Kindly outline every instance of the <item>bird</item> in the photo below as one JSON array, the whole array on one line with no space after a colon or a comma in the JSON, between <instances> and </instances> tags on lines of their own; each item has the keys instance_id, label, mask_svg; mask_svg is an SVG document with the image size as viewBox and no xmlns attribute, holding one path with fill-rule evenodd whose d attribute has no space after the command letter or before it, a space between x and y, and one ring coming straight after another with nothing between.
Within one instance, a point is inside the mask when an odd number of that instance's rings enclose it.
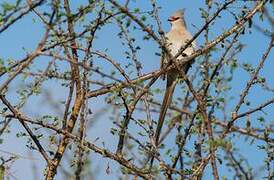
<instances>
[{"instance_id":1,"label":"bird","mask_svg":"<svg viewBox=\"0 0 274 180\"><path fill-rule=\"evenodd\" d=\"M171 56L175 56L179 51L186 43L192 39L192 35L187 29L187 28L184 16L185 14L185 9L179 9L167 19L171 23L171 28L169 32L165 34L167 48L169 51ZM175 87L177 83L177 79L180 73L178 69L172 69L166 73L163 78L167 77L166 89L162 103L158 122L154 138L156 148L158 145L162 127L164 122L165 116L171 102ZM177 57L176 62L182 60L185 56L189 56L195 51L196 45L195 41L193 41L190 46L187 47L180 56ZM161 59L161 69L169 65L170 65L172 57L168 59L166 53L163 52ZM182 70L186 75L191 65L194 59L183 65Z\"/></svg>"}]
</instances>

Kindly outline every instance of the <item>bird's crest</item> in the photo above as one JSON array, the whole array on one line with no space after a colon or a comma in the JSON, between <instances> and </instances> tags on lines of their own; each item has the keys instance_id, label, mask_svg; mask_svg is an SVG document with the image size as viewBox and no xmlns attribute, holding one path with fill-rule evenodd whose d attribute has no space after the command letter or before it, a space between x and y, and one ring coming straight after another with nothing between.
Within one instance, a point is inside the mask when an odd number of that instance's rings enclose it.
<instances>
[{"instance_id":1,"label":"bird's crest","mask_svg":"<svg viewBox=\"0 0 274 180\"><path fill-rule=\"evenodd\" d=\"M184 15L185 9L181 9L177 10L172 16L175 17L183 17Z\"/></svg>"}]
</instances>

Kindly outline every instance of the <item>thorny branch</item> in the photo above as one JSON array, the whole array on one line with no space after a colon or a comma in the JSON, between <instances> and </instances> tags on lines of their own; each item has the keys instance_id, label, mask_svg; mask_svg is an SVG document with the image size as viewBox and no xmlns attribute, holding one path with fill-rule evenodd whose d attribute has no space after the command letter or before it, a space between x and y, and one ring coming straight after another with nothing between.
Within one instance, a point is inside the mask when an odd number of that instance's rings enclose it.
<instances>
[{"instance_id":1,"label":"thorny branch","mask_svg":"<svg viewBox=\"0 0 274 180\"><path fill-rule=\"evenodd\" d=\"M18 120L27 132L31 140L29 147L38 150L46 164L45 179L55 179L59 167L65 178L81 179L85 177L93 179L92 172L86 172L86 169L93 169L93 155L112 161L107 162L106 174L110 174L119 165L121 178L129 178L158 179L162 177L169 179L201 179L208 164L211 164L212 178L220 180L219 162L224 161L230 163L226 167L232 168L235 178L253 179L256 175L242 160L235 148L243 141L234 134L244 137L248 143L258 145L268 156L262 164L267 167L264 172L269 179L274 175L270 167L273 160L269 157L273 149L273 123L269 121L270 110L274 104L270 78L266 75L267 67L272 65L273 34L263 22L273 24L268 1L242 2L231 0L222 2L216 1L205 1L207 8L199 8L204 23L199 25L195 22L191 22L197 30L192 39L185 44L173 58L169 53L164 35L162 16L168 7L162 7L160 2L153 0L147 1L148 7L139 7L138 1L127 0L122 4L115 0L101 1L91 1L76 8L73 1L66 0L62 1L56 0L48 1L38 0L18 1L14 4L5 3L0 6L0 36L9 35L9 30L24 19L33 18L44 27L45 33L34 50L18 60L0 58L0 127L0 136L9 132L11 124ZM161 135L159 148L155 146L153 138L153 127L161 105L159 97L161 90L159 77L195 59L190 75L180 74L179 82L186 82L180 84L166 117L166 128ZM244 45L245 36L256 31L270 39L269 46L256 54L264 54L253 69L254 62L242 69L251 74L251 78L241 82L235 80L239 75L237 70L242 67L241 54L245 50L255 54L248 49L250 44ZM163 69L150 68L153 53L147 46L152 44L168 54L172 63ZM31 103L33 112L39 109L45 110L46 105L53 107L44 116L32 117L25 112ZM178 62L177 58L196 40L201 45L190 55ZM231 92L246 82L237 102L231 101ZM43 102L43 106L35 107L33 100L46 94L47 83L50 91ZM218 21L226 21L232 17L236 19L226 28L217 29ZM260 89L260 103L250 98L256 89ZM147 156L153 156L157 161L150 168L147 162ZM64 161L70 162L72 171L67 171ZM254 18L257 13L261 20ZM253 38L257 38L256 34L251 34ZM265 46L260 44L260 51ZM253 157L246 157L245 162ZM206 40L202 41L203 34ZM243 104L248 104L246 109ZM232 111L229 107L235 107ZM89 151L93 152L91 157Z\"/></svg>"}]
</instances>

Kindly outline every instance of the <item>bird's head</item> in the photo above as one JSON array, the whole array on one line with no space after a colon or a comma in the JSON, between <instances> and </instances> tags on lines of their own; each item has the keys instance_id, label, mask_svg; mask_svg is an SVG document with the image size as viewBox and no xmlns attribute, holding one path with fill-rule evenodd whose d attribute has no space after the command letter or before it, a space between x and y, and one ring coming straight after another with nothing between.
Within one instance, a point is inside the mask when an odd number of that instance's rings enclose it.
<instances>
[{"instance_id":1,"label":"bird's head","mask_svg":"<svg viewBox=\"0 0 274 180\"><path fill-rule=\"evenodd\" d=\"M184 15L185 9L182 9L178 10L172 15L168 18L168 20L172 25L181 24L183 23L185 26L184 19Z\"/></svg>"}]
</instances>

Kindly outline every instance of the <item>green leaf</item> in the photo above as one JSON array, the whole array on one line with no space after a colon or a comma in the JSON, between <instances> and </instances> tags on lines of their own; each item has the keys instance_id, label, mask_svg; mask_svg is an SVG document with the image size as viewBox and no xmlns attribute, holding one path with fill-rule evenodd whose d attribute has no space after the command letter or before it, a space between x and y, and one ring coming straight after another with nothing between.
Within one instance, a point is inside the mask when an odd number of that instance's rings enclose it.
<instances>
[{"instance_id":1,"label":"green leaf","mask_svg":"<svg viewBox=\"0 0 274 180\"><path fill-rule=\"evenodd\" d=\"M139 8L135 8L134 11L135 13L139 13L140 11L140 9Z\"/></svg>"},{"instance_id":2,"label":"green leaf","mask_svg":"<svg viewBox=\"0 0 274 180\"><path fill-rule=\"evenodd\" d=\"M9 3L5 2L4 1L1 5L4 11L5 12L9 11L13 9L14 9L15 6Z\"/></svg>"},{"instance_id":3,"label":"green leaf","mask_svg":"<svg viewBox=\"0 0 274 180\"><path fill-rule=\"evenodd\" d=\"M147 19L145 15L144 14L141 18L142 21L146 21L146 19Z\"/></svg>"},{"instance_id":4,"label":"green leaf","mask_svg":"<svg viewBox=\"0 0 274 180\"><path fill-rule=\"evenodd\" d=\"M126 27L129 27L131 24L131 19L127 19L126 23Z\"/></svg>"}]
</instances>

